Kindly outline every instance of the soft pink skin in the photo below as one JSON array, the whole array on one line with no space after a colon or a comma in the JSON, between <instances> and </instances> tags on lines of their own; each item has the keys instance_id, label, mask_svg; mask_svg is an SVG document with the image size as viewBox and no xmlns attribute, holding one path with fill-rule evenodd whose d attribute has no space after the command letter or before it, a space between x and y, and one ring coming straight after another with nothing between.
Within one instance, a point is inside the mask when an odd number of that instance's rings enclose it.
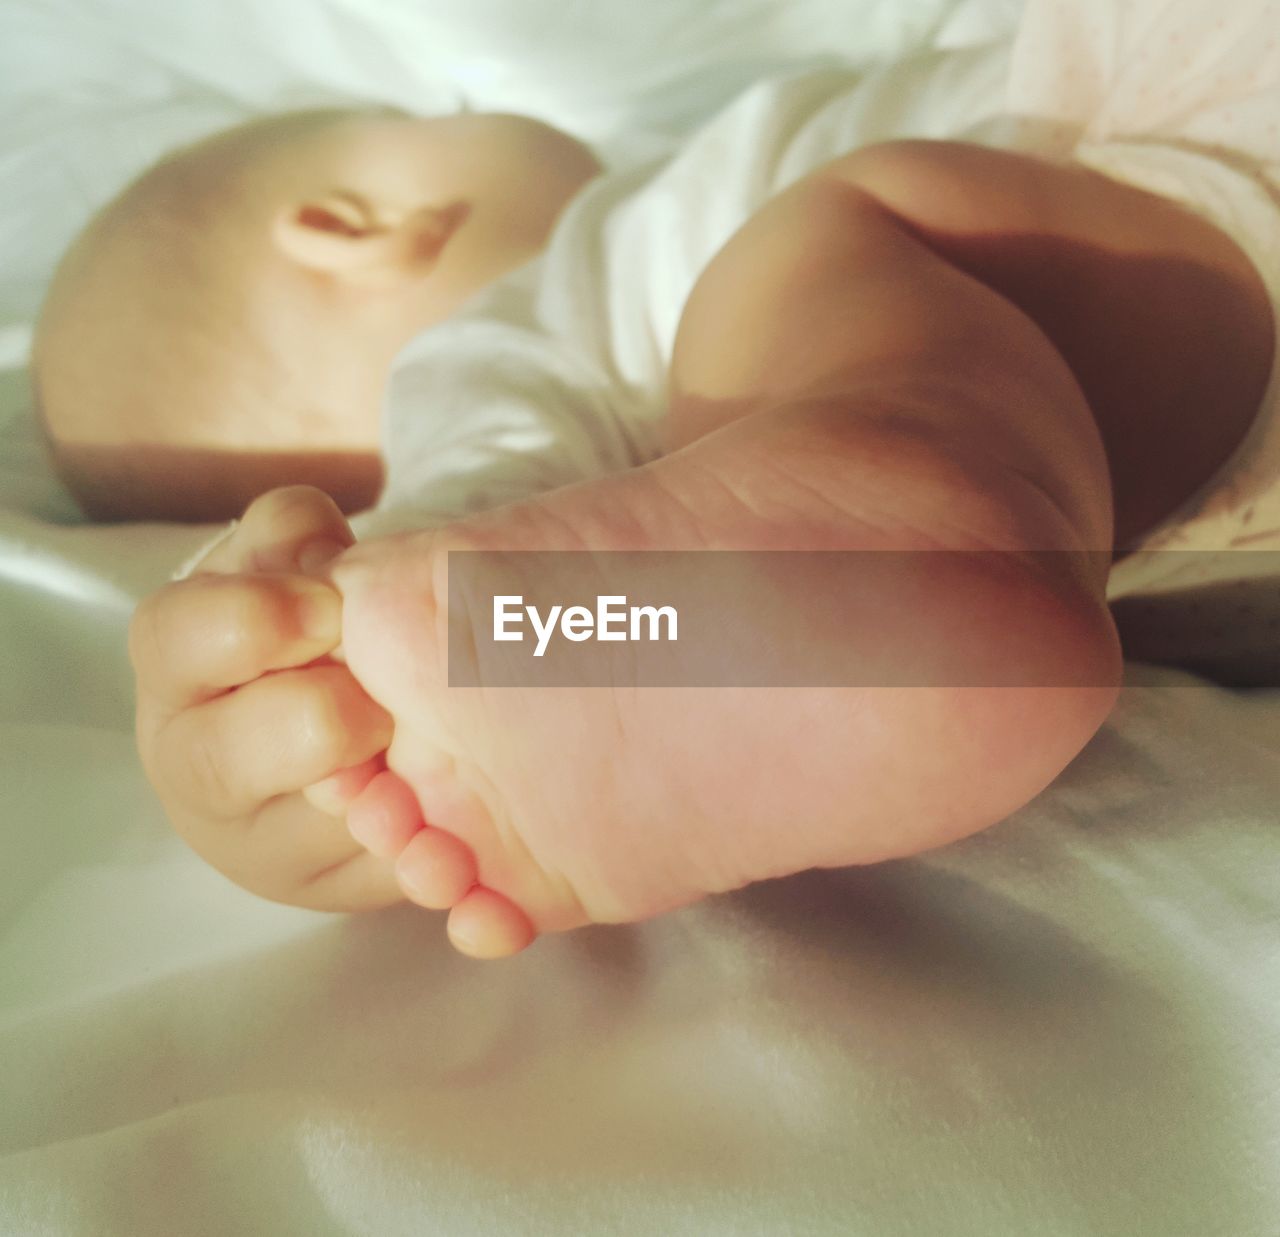
<instances>
[{"instance_id":1,"label":"soft pink skin","mask_svg":"<svg viewBox=\"0 0 1280 1237\"><path fill-rule=\"evenodd\" d=\"M344 599L344 647L351 672L396 721L387 767L413 789L423 821L469 848L480 885L522 907L537 932L564 930L584 923L637 921L717 892L807 868L871 862L927 849L993 824L1034 796L1066 765L1104 718L1116 697L1113 687L708 689L448 688L443 612L447 546L555 546L550 528L590 530L592 545L637 548L661 521L661 494L642 473L575 488L448 533L409 534L355 547L333 572ZM1060 607L1029 578L991 585L970 581L959 591L942 581L936 607L921 611L921 624L935 624L975 588L991 587L990 614L1007 604L1042 605L1046 640L1076 642L1093 663L1092 683L1105 682L1116 653L1104 612L1090 604ZM998 653L1011 634L993 620L977 640ZM742 544L751 542L752 516L742 512ZM844 629L841 638L872 640L878 633Z\"/></svg>"},{"instance_id":2,"label":"soft pink skin","mask_svg":"<svg viewBox=\"0 0 1280 1237\"><path fill-rule=\"evenodd\" d=\"M417 807L412 792L402 780L386 770L377 774L354 796L347 810L347 826L353 837L372 854L381 858L397 858L420 827L415 818Z\"/></svg>"}]
</instances>

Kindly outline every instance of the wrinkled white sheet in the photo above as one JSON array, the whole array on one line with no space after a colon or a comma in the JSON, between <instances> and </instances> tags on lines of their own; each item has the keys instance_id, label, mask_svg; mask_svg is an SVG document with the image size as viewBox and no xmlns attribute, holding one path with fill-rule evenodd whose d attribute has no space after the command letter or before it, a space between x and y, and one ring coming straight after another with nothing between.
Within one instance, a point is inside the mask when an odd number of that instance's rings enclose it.
<instances>
[{"instance_id":1,"label":"wrinkled white sheet","mask_svg":"<svg viewBox=\"0 0 1280 1237\"><path fill-rule=\"evenodd\" d=\"M246 896L199 863L170 835L133 761L123 631L133 602L209 533L207 529L80 527L43 464L26 409L25 330L53 257L85 213L163 146L254 109L342 96L446 106L461 88L478 105L524 107L602 137L631 117L643 136L612 148L655 151L760 71L833 50L856 59L932 40L977 42L1016 6L724 0L692 17L684 1L583 9L513 0L191 6L129 0L52 5L6 0L0 21L0 691L0 1234L63 1235L557 1233L974 1235L1274 1237L1280 1212L1280 693L1232 694L1170 671L1137 670L1115 717L1055 787L1000 828L932 855L861 871L806 874L715 900L653 923L553 937L507 963L474 965L447 950L438 917L407 910L348 920L277 907Z\"/></svg>"}]
</instances>

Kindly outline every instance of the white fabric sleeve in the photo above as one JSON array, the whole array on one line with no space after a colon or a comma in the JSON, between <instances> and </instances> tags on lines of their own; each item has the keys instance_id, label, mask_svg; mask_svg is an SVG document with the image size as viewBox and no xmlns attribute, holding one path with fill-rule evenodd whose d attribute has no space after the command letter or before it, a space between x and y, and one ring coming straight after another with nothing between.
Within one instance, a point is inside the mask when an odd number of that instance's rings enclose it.
<instances>
[{"instance_id":1,"label":"white fabric sleeve","mask_svg":"<svg viewBox=\"0 0 1280 1237\"><path fill-rule=\"evenodd\" d=\"M499 321L462 318L442 324L420 337L401 357L390 380L384 423L386 481L377 508L352 523L363 536L437 525L591 477L621 470L653 454L652 425L625 407L627 401L589 361L542 333Z\"/></svg>"}]
</instances>

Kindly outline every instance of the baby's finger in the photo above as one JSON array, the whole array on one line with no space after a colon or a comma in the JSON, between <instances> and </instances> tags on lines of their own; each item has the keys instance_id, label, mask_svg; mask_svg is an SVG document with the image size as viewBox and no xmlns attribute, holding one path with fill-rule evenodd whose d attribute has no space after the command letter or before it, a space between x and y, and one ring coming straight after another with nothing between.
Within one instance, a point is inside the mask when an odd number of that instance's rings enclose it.
<instances>
[{"instance_id":1,"label":"baby's finger","mask_svg":"<svg viewBox=\"0 0 1280 1237\"><path fill-rule=\"evenodd\" d=\"M156 733L154 767L164 784L160 789L170 800L204 816L228 819L247 815L271 798L291 793L385 751L394 730L389 715L372 701L343 667L327 665L272 674L231 693L175 715Z\"/></svg>"},{"instance_id":2,"label":"baby's finger","mask_svg":"<svg viewBox=\"0 0 1280 1237\"><path fill-rule=\"evenodd\" d=\"M352 767L342 769L328 777L304 787L302 792L307 801L319 810L333 816L342 816L353 801L385 766L385 759L380 754Z\"/></svg>"},{"instance_id":3,"label":"baby's finger","mask_svg":"<svg viewBox=\"0 0 1280 1237\"><path fill-rule=\"evenodd\" d=\"M196 574L219 573L312 571L354 543L355 537L333 498L315 487L299 485L271 490L251 503L231 533L212 547L196 568Z\"/></svg>"},{"instance_id":4,"label":"baby's finger","mask_svg":"<svg viewBox=\"0 0 1280 1237\"><path fill-rule=\"evenodd\" d=\"M141 692L173 710L199 703L270 671L305 664L334 649L341 635L341 599L335 590L322 582L301 576L252 577L203 575L167 586L141 601L130 624L129 651Z\"/></svg>"},{"instance_id":5,"label":"baby's finger","mask_svg":"<svg viewBox=\"0 0 1280 1237\"><path fill-rule=\"evenodd\" d=\"M378 908L405 900L389 864L376 860L354 842L341 819L320 816L299 796L288 795L271 800L257 813L250 828L230 828L226 823L178 813L174 819L175 826L191 847L215 868L241 886L264 897L289 904L329 910L361 910Z\"/></svg>"}]
</instances>

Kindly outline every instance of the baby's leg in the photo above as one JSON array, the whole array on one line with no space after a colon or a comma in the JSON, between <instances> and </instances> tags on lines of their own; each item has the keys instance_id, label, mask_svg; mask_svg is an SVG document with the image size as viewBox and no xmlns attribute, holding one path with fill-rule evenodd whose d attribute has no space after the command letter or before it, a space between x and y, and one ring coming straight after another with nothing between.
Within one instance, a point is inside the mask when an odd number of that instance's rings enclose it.
<instances>
[{"instance_id":1,"label":"baby's leg","mask_svg":"<svg viewBox=\"0 0 1280 1237\"><path fill-rule=\"evenodd\" d=\"M410 535L358 548L335 573L346 599L345 642L352 671L397 720L388 765L412 788L428 826L420 864L406 864L405 882L425 905L453 905L451 932L468 951L490 955L520 947L534 931L641 918L720 890L806 867L868 862L932 847L997 822L1045 787L1100 725L1114 701L1119 652L1103 597L1112 503L1097 429L1072 374L1043 331L1007 299L938 256L873 197L821 176L776 199L742 231L703 276L687 308L675 359L672 414L679 450L648 467L546 496L437 533ZM999 550L1003 556L957 555L950 570L923 573L910 553L891 555L874 580L895 620L895 648L954 645L950 680L918 687L904 662L899 686L760 689L447 688L444 617L446 552L450 549L682 549ZM887 632L865 610L849 614L839 636L850 647L881 648ZM790 599L755 594L764 604L725 615L726 623L749 626ZM974 686L1004 660L1019 666L1014 686ZM460 890L457 843L473 858L478 886ZM832 633L808 627L794 637L819 643Z\"/></svg>"}]
</instances>

